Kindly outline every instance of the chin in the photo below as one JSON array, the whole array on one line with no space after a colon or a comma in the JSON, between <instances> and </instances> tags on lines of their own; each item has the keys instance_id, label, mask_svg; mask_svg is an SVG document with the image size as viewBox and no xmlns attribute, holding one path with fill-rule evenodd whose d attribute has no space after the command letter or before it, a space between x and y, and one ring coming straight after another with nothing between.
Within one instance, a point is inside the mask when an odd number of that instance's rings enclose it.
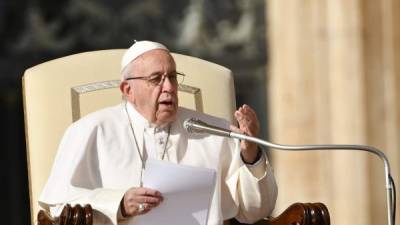
<instances>
[{"instance_id":1,"label":"chin","mask_svg":"<svg viewBox=\"0 0 400 225\"><path fill-rule=\"evenodd\" d=\"M157 115L157 119L156 119L159 124L163 124L168 123L175 121L176 117L176 111L172 112L162 112Z\"/></svg>"}]
</instances>

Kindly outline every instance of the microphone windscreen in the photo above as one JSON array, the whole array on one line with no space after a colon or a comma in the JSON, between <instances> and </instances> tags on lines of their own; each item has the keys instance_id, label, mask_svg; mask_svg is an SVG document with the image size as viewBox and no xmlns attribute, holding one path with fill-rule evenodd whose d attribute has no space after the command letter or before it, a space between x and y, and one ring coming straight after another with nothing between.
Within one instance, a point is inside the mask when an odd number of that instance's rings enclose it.
<instances>
[{"instance_id":1,"label":"microphone windscreen","mask_svg":"<svg viewBox=\"0 0 400 225\"><path fill-rule=\"evenodd\" d=\"M183 125L187 132L192 133L206 133L214 135L229 137L231 132L231 131L226 129L210 125L198 119L194 118L189 118L191 119L186 119L183 124Z\"/></svg>"},{"instance_id":2,"label":"microphone windscreen","mask_svg":"<svg viewBox=\"0 0 400 225\"><path fill-rule=\"evenodd\" d=\"M189 118L185 120L184 119L183 126L187 132L192 133L192 129L190 128L192 128L192 124L194 120L193 118Z\"/></svg>"}]
</instances>

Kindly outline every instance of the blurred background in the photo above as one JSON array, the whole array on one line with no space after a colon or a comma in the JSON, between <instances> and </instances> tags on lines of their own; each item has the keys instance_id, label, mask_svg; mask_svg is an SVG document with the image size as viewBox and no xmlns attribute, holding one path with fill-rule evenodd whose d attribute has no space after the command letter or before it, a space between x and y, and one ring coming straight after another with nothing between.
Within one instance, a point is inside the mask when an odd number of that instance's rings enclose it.
<instances>
[{"instance_id":1,"label":"blurred background","mask_svg":"<svg viewBox=\"0 0 400 225\"><path fill-rule=\"evenodd\" d=\"M6 205L1 203L2 224L29 224L29 198L24 129L21 77L27 68L49 60L81 52L105 49L128 48L137 40L151 40L163 43L174 52L195 56L217 63L231 69L235 75L238 105L245 102L258 110L262 124L266 124L266 95L265 88L266 60L266 43L265 2L261 0L249 1L174 1L172 5L170 1L154 0L145 1L119 0L115 1L95 0L82 1L78 0L63 0L59 1L41 0L18 0L14 1L0 0L0 95L1 119L6 129L2 129L1 141L6 144L1 158L0 171L2 180L1 191L4 195ZM262 135L266 138L266 126L263 126Z\"/></svg>"},{"instance_id":2,"label":"blurred background","mask_svg":"<svg viewBox=\"0 0 400 225\"><path fill-rule=\"evenodd\" d=\"M104 49L127 48L136 40L148 39L164 43L174 52L196 56L229 67L234 73L237 98L237 105L247 103L256 109L262 125L262 137L279 143L296 144L348 143L373 145L385 151L391 162L394 179L398 185L400 168L400 100L400 0L310 0L304 1L282 0L237 0L215 1L207 0L175 1L149 0L145 1L65 0L0 0L0 119L5 129L1 130L0 141L4 144L0 167L2 202L0 210L3 224L30 224L28 184L24 130L21 79L25 70L42 62L80 52ZM367 225L386 224L386 204L382 162L362 152L326 152L294 153L273 151L270 156L280 190L275 215L294 202L324 202L330 209L332 224L345 225Z\"/></svg>"}]
</instances>

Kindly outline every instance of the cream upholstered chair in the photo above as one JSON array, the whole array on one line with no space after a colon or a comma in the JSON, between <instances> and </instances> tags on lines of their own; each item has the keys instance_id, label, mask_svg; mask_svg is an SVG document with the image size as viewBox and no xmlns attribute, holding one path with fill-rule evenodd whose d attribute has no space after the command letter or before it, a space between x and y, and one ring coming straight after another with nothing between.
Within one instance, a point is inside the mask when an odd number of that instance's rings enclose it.
<instances>
[{"instance_id":1,"label":"cream upholstered chair","mask_svg":"<svg viewBox=\"0 0 400 225\"><path fill-rule=\"evenodd\" d=\"M36 216L39 210L37 201L47 179L61 138L67 126L81 117L100 108L117 104L121 102L121 95L118 88L120 79L120 60L125 50L111 50L88 52L65 57L41 64L26 70L23 79L23 88L25 123L28 163L28 168L32 224L36 224ZM172 54L177 64L177 70L186 74L184 84L179 89L179 94L180 105L189 108L227 119L233 123L233 113L235 106L233 78L230 69L193 57L177 54ZM321 203L295 203L279 216L269 220L261 221L256 224L269 225L288 225L292 224L315 225L330 225L328 209ZM73 220L66 224L76 224L75 216Z\"/></svg>"},{"instance_id":2,"label":"cream upholstered chair","mask_svg":"<svg viewBox=\"0 0 400 225\"><path fill-rule=\"evenodd\" d=\"M116 50L109 50L88 52L69 56L50 61L27 69L23 77L23 87L25 122L27 149L31 212L31 219L34 225L39 208L37 201L51 170L52 163L56 153L58 145L67 126L81 117L100 108L117 104L121 102L121 95L119 90L120 72L120 60L125 50L118 49ZM173 53L177 66L177 70L186 74L183 85L179 88L180 105L210 114L232 120L235 107L234 85L231 71L224 67L193 57Z\"/></svg>"}]
</instances>

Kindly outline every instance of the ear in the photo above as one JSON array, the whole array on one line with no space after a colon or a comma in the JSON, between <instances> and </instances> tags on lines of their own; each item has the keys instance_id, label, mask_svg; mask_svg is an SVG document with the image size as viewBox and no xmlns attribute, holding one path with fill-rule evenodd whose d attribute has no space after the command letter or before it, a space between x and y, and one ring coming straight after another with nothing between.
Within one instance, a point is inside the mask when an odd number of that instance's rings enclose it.
<instances>
[{"instance_id":1,"label":"ear","mask_svg":"<svg viewBox=\"0 0 400 225\"><path fill-rule=\"evenodd\" d=\"M127 82L129 81L122 81L120 84L120 90L122 94L125 98L129 98L132 94L132 90L131 85Z\"/></svg>"}]
</instances>

